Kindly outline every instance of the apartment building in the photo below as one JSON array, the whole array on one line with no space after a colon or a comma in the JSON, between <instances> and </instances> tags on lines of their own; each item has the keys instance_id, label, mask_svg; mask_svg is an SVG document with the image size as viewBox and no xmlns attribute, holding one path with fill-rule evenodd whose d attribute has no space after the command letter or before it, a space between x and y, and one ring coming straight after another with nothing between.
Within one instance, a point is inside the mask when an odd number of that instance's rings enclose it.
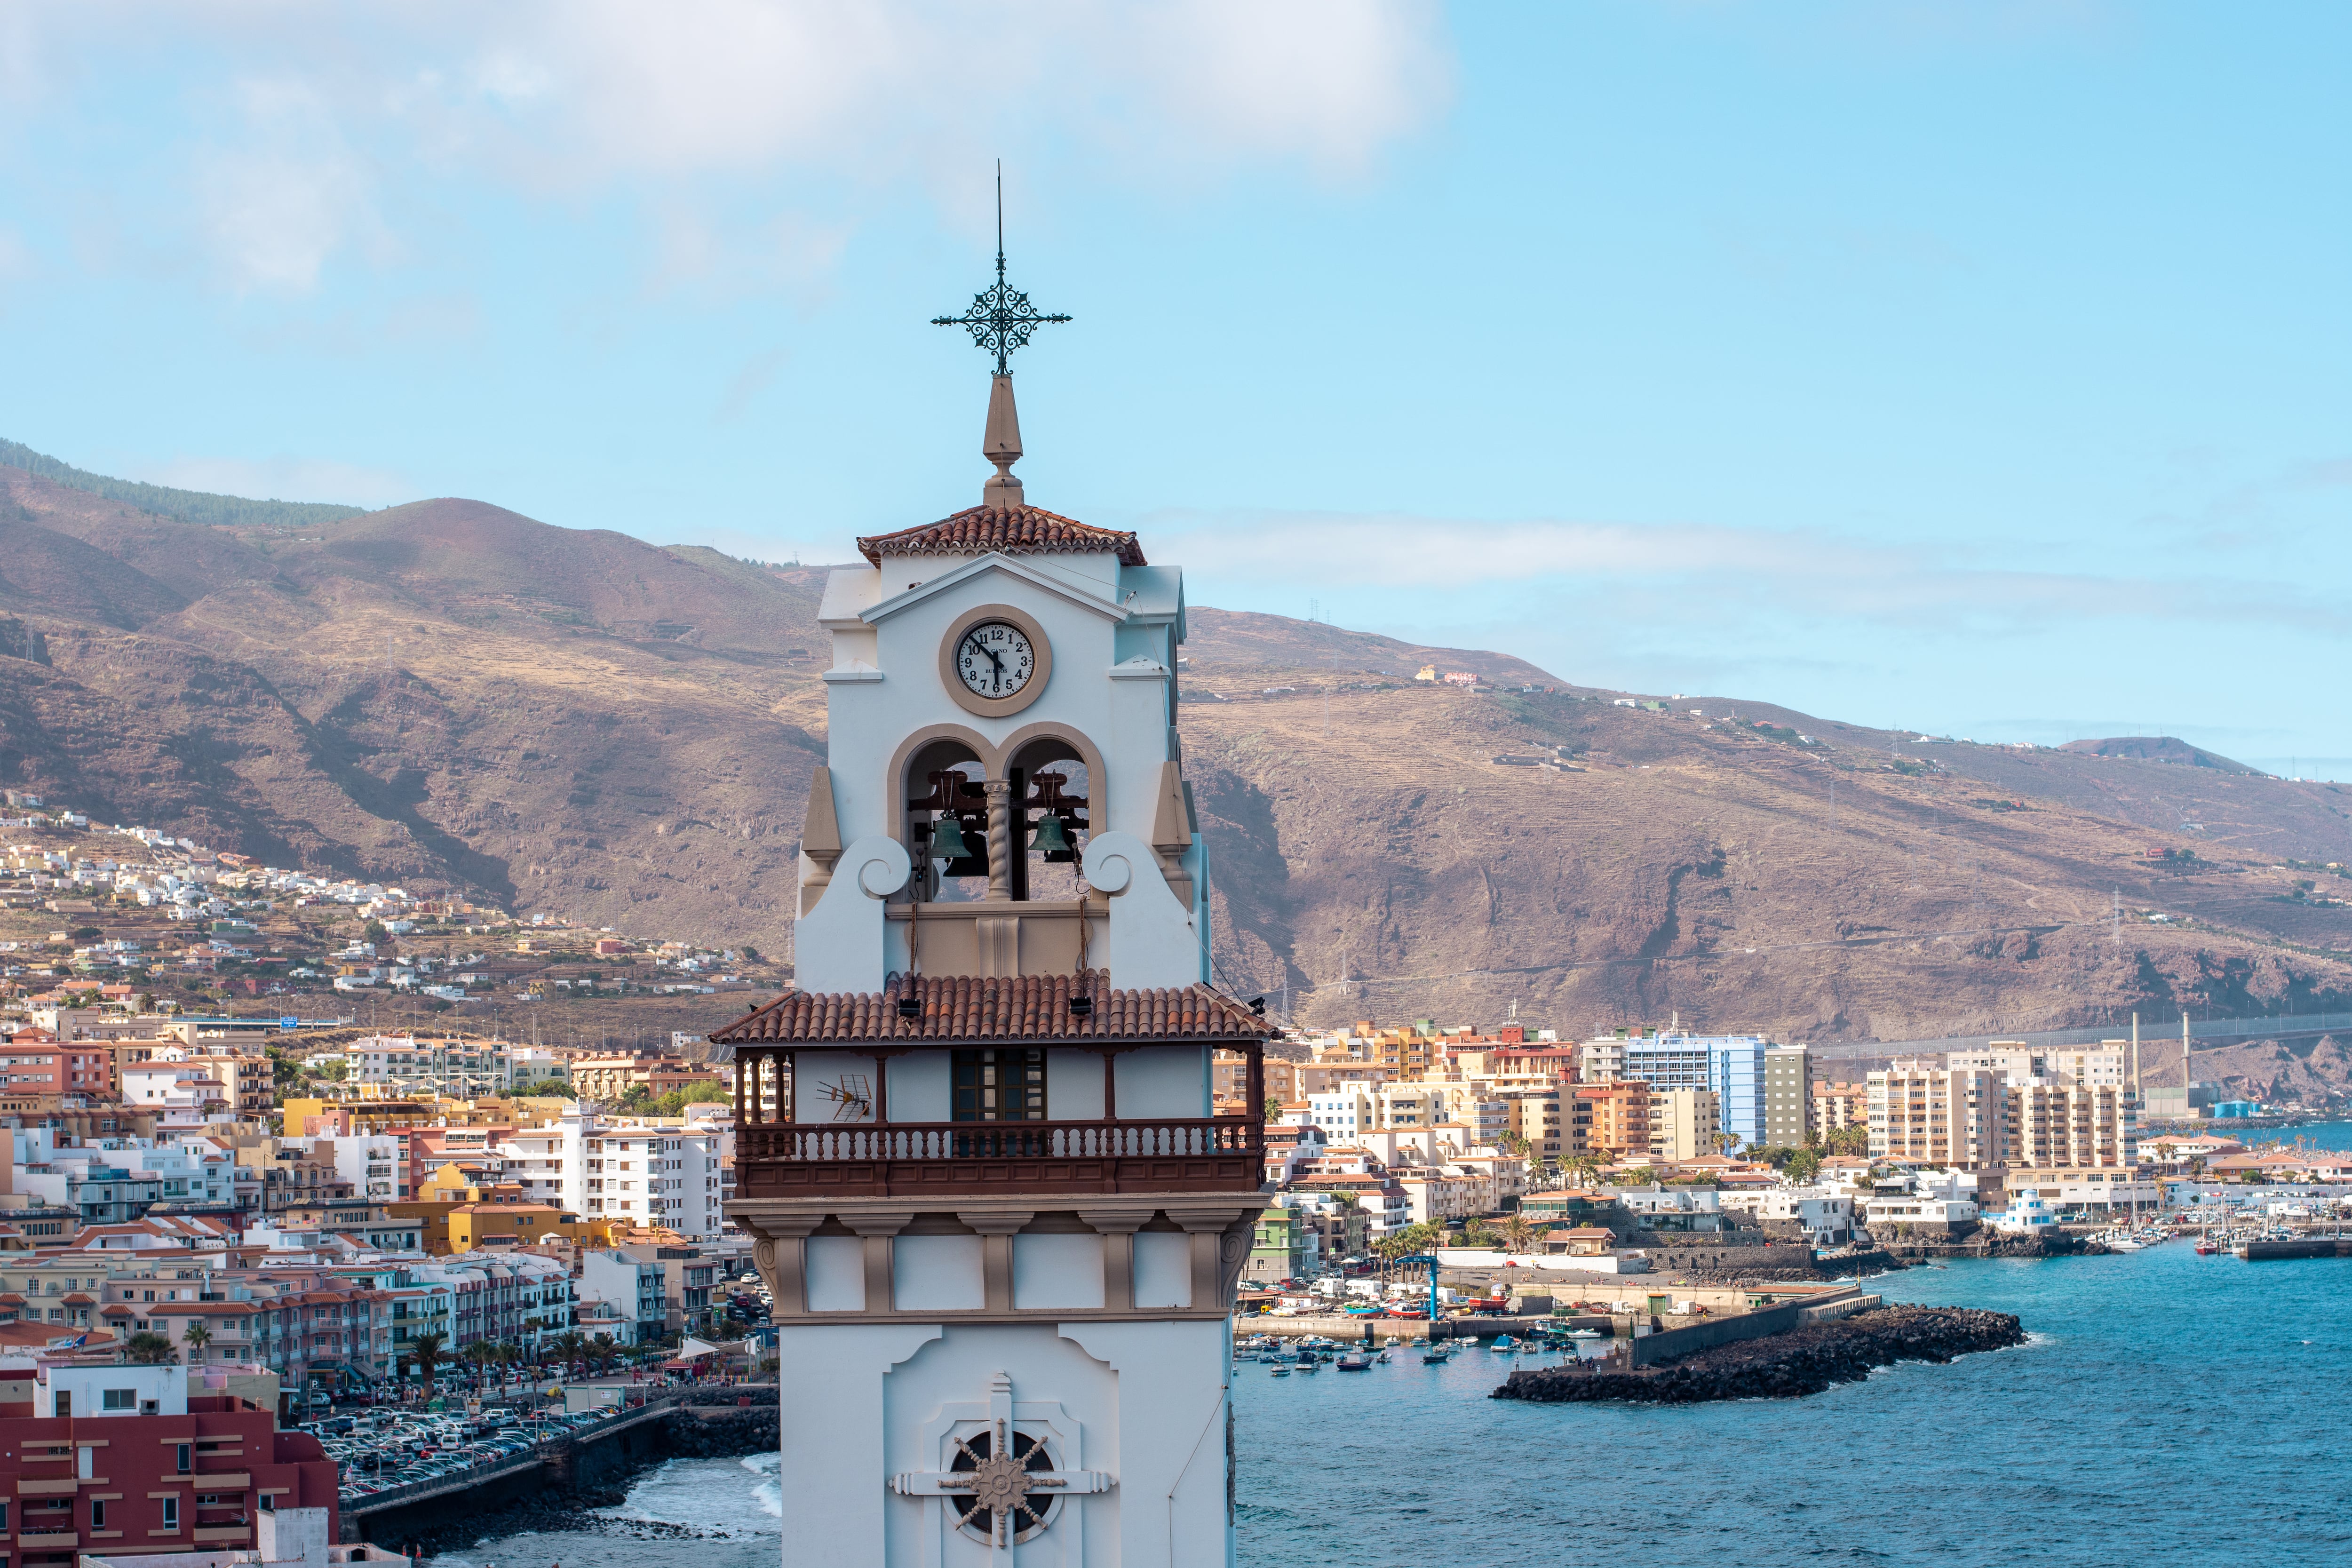
<instances>
[{"instance_id":1,"label":"apartment building","mask_svg":"<svg viewBox=\"0 0 2352 1568\"><path fill-rule=\"evenodd\" d=\"M191 1387L189 1371L177 1365L117 1365L45 1356L11 1387L24 1391L0 1405L9 1442L0 1448L0 1494L14 1502L16 1561L29 1568L72 1564L81 1553L119 1551L152 1562L158 1553L204 1552L215 1561L301 1558L279 1523L307 1517L323 1542L340 1540L338 1468L310 1433L277 1430L277 1414L224 1392Z\"/></svg>"},{"instance_id":2,"label":"apartment building","mask_svg":"<svg viewBox=\"0 0 2352 1568\"><path fill-rule=\"evenodd\" d=\"M1972 1172L2000 1167L2010 1158L2010 1110L2006 1087L2000 1076L1988 1068L1943 1068L1898 1066L1866 1076L1871 1157Z\"/></svg>"},{"instance_id":3,"label":"apartment building","mask_svg":"<svg viewBox=\"0 0 2352 1568\"><path fill-rule=\"evenodd\" d=\"M1775 1147L1795 1147L1804 1142L1811 1125L1812 1068L1812 1053L1807 1046L1798 1045L1769 1047L1764 1054L1764 1143Z\"/></svg>"},{"instance_id":4,"label":"apartment building","mask_svg":"<svg viewBox=\"0 0 2352 1568\"><path fill-rule=\"evenodd\" d=\"M1563 1112L1563 1102L1575 1103L1571 1087L1568 1093L1556 1082L1546 1088L1499 1088L1493 1091L1507 1112L1507 1135L1524 1141L1528 1155L1546 1163L1559 1164L1586 1152L1585 1132L1591 1124Z\"/></svg>"},{"instance_id":5,"label":"apartment building","mask_svg":"<svg viewBox=\"0 0 2352 1568\"><path fill-rule=\"evenodd\" d=\"M1213 1096L1219 1103L1236 1104L1246 1099L1249 1058L1242 1052L1216 1049L1212 1056ZM1267 1098L1285 1103L1298 1097L1298 1064L1269 1056L1263 1060L1263 1091Z\"/></svg>"},{"instance_id":6,"label":"apartment building","mask_svg":"<svg viewBox=\"0 0 2352 1568\"><path fill-rule=\"evenodd\" d=\"M2009 1089L2011 1136L2008 1163L2028 1169L2133 1169L2138 1164L2137 1107L2123 1084L2012 1080Z\"/></svg>"},{"instance_id":7,"label":"apartment building","mask_svg":"<svg viewBox=\"0 0 2352 1568\"><path fill-rule=\"evenodd\" d=\"M1652 1089L1645 1081L1633 1080L1575 1086L1574 1098L1590 1107L1589 1150L1592 1154L1612 1161L1649 1157Z\"/></svg>"},{"instance_id":8,"label":"apartment building","mask_svg":"<svg viewBox=\"0 0 2352 1568\"><path fill-rule=\"evenodd\" d=\"M1991 1071L2013 1085L2039 1078L2056 1084L2119 1088L2128 1083L2128 1041L2112 1038L2095 1045L2079 1044L2037 1048L2018 1041L1994 1041L1980 1051L1949 1053L1943 1064L1951 1068Z\"/></svg>"},{"instance_id":9,"label":"apartment building","mask_svg":"<svg viewBox=\"0 0 2352 1568\"><path fill-rule=\"evenodd\" d=\"M593 1114L563 1119L563 1207L588 1219L605 1219L673 1231L691 1241L715 1242L719 1238L722 1188L719 1131L658 1120L608 1119Z\"/></svg>"},{"instance_id":10,"label":"apartment building","mask_svg":"<svg viewBox=\"0 0 2352 1568\"><path fill-rule=\"evenodd\" d=\"M1832 1081L1816 1079L1809 1088L1808 1129L1818 1137L1848 1126L1867 1126L1869 1108L1869 1086L1864 1081Z\"/></svg>"},{"instance_id":11,"label":"apartment building","mask_svg":"<svg viewBox=\"0 0 2352 1568\"><path fill-rule=\"evenodd\" d=\"M1714 1092L1718 1103L1722 1130L1747 1145L1766 1142L1765 1117L1766 1040L1760 1036L1700 1036L1665 1032L1616 1041L1621 1051L1618 1079L1640 1079L1657 1091L1679 1089L1704 1089Z\"/></svg>"},{"instance_id":12,"label":"apartment building","mask_svg":"<svg viewBox=\"0 0 2352 1568\"><path fill-rule=\"evenodd\" d=\"M605 1303L627 1328L614 1336L625 1344L646 1343L663 1337L667 1331L666 1272L662 1263L615 1248L599 1248L582 1252L579 1288L582 1301Z\"/></svg>"},{"instance_id":13,"label":"apartment building","mask_svg":"<svg viewBox=\"0 0 2352 1568\"><path fill-rule=\"evenodd\" d=\"M1649 1121L1649 1157L1654 1162L1675 1163L1717 1154L1721 1116L1720 1103L1713 1090L1704 1089L1678 1088L1651 1094Z\"/></svg>"},{"instance_id":14,"label":"apartment building","mask_svg":"<svg viewBox=\"0 0 2352 1568\"><path fill-rule=\"evenodd\" d=\"M698 1076L705 1070L693 1068L681 1058L628 1053L580 1056L570 1064L570 1080L572 1090L583 1098L616 1103L636 1087L652 1090L656 1078L662 1074Z\"/></svg>"}]
</instances>

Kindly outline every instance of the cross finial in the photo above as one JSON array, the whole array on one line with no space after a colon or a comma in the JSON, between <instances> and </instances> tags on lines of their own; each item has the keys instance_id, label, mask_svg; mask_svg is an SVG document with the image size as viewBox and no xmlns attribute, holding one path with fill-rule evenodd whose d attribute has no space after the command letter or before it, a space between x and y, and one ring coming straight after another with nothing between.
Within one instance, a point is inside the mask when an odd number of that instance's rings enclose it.
<instances>
[{"instance_id":1,"label":"cross finial","mask_svg":"<svg viewBox=\"0 0 2352 1568\"><path fill-rule=\"evenodd\" d=\"M976 344L993 355L995 375L1009 375L1010 354L1027 344L1036 326L1047 323L1065 323L1074 319L1066 314L1041 314L1032 305L1025 292L1012 289L1005 280L1005 259L1003 238L1002 173L1000 160L997 175L998 247L995 259L996 282L978 294L962 315L932 318L932 324L962 327L970 331Z\"/></svg>"}]
</instances>

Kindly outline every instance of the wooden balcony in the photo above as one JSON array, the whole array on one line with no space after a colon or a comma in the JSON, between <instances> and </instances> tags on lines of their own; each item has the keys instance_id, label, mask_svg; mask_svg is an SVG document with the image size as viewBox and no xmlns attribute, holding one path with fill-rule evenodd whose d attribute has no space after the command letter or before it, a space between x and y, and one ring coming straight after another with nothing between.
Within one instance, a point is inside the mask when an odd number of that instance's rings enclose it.
<instances>
[{"instance_id":1,"label":"wooden balcony","mask_svg":"<svg viewBox=\"0 0 2352 1568\"><path fill-rule=\"evenodd\" d=\"M989 1121L863 1124L746 1123L736 1130L739 1197L807 1198L832 1196L938 1197L949 1201L973 1194L1110 1194L1138 1192L1257 1192L1264 1180L1265 1125L1252 1117L1066 1121Z\"/></svg>"}]
</instances>

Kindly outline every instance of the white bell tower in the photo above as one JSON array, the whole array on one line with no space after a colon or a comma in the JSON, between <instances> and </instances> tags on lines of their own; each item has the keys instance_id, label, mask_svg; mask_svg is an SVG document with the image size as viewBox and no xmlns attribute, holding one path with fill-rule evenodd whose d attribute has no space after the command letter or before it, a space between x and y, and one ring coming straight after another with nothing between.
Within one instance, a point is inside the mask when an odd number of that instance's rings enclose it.
<instances>
[{"instance_id":1,"label":"white bell tower","mask_svg":"<svg viewBox=\"0 0 2352 1568\"><path fill-rule=\"evenodd\" d=\"M858 543L867 564L834 573L821 611L832 638L828 758L813 781L803 843L794 991L711 1035L738 1062L736 1223L752 1234L780 1330L784 1563L917 1568L1210 1568L1233 1562L1227 1388L1233 1295L1264 1203L1262 1019L1208 986L1208 869L1176 739L1175 649L1184 634L1181 573L1148 563L1136 538L1029 507L1012 465L1022 454L1007 357L1045 318L1003 283L1001 244L997 283L956 319L997 355L983 451L996 468L977 508ZM1211 1061L1222 1050L1246 1061L1244 1112L1215 1114Z\"/></svg>"}]
</instances>

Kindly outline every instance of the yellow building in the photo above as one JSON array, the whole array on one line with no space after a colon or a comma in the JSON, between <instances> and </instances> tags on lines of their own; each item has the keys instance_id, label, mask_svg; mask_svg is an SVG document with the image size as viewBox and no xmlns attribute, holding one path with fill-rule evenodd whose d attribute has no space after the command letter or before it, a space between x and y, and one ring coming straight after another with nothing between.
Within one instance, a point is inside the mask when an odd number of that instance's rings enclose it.
<instances>
[{"instance_id":1,"label":"yellow building","mask_svg":"<svg viewBox=\"0 0 2352 1568\"><path fill-rule=\"evenodd\" d=\"M516 1188L487 1188L472 1184L457 1165L450 1163L433 1173L420 1187L418 1199L385 1205L391 1215L417 1220L425 1250L435 1257L467 1252L484 1247L554 1245L595 1247L614 1245L614 1222L583 1218L549 1205L524 1201Z\"/></svg>"}]
</instances>

